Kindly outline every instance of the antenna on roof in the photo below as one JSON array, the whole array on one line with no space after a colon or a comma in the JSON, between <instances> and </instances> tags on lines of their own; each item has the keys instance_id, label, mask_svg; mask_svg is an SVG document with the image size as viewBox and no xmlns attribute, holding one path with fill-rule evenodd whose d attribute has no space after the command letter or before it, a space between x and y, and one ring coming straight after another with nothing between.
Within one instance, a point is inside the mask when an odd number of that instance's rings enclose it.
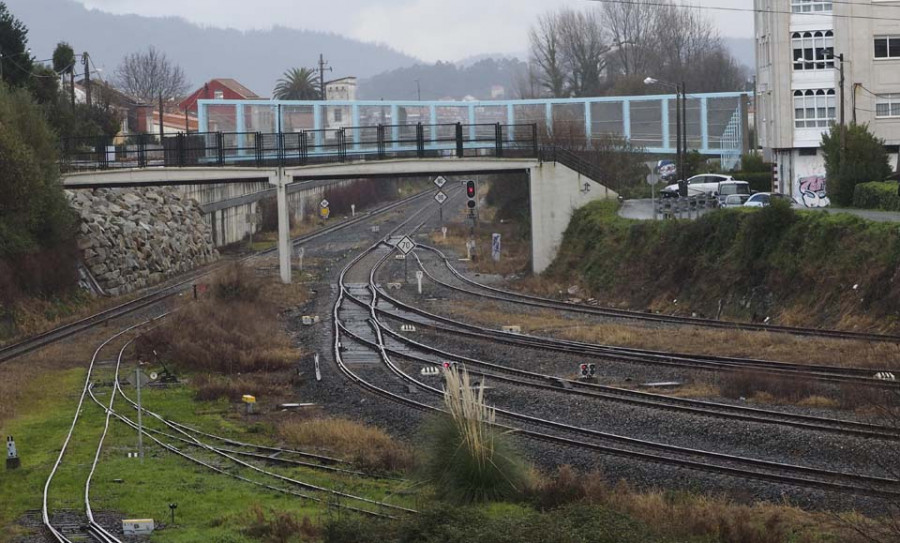
<instances>
[{"instance_id":1,"label":"antenna on roof","mask_svg":"<svg viewBox=\"0 0 900 543\"><path fill-rule=\"evenodd\" d=\"M327 99L324 78L324 73L326 70L333 73L333 68L327 65L329 64L325 60L323 54L320 54L319 65L318 69L319 73L320 81L320 99L324 101Z\"/></svg>"}]
</instances>

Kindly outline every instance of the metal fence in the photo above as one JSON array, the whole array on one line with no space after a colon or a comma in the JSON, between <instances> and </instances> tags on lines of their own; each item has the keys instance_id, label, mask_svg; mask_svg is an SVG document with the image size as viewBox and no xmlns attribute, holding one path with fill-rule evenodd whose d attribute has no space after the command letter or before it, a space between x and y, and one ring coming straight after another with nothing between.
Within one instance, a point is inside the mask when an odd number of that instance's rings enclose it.
<instances>
[{"instance_id":1,"label":"metal fence","mask_svg":"<svg viewBox=\"0 0 900 543\"><path fill-rule=\"evenodd\" d=\"M63 172L152 167L212 167L233 166L256 167L297 166L322 163L399 158L477 157L537 157L539 153L538 130L535 124L473 124L452 123L427 125L419 123L414 125L382 125L269 133L263 132L211 132L188 134L181 133L163 136L147 134L130 136L122 142L108 137L65 139L61 141L60 167Z\"/></svg>"}]
</instances>

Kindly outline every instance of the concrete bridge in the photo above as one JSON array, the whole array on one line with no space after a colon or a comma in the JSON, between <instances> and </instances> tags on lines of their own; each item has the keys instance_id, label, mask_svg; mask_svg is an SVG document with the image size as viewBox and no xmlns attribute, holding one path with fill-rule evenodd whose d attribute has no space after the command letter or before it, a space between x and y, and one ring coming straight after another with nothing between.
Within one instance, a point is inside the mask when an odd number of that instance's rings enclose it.
<instances>
[{"instance_id":1,"label":"concrete bridge","mask_svg":"<svg viewBox=\"0 0 900 543\"><path fill-rule=\"evenodd\" d=\"M207 167L120 169L65 174L63 185L69 189L128 187L171 185L193 185L239 183L266 181L275 191L277 198L279 239L278 243L281 277L284 282L291 282L291 259L288 192L343 179L374 178L392 178L412 176L466 176L503 173L519 173L527 176L531 193L532 239L532 268L537 274L547 268L555 256L573 211L593 200L617 197L614 191L559 161L543 161L537 158L453 158L395 159L380 161L363 161L288 167L211 168Z\"/></svg>"}]
</instances>

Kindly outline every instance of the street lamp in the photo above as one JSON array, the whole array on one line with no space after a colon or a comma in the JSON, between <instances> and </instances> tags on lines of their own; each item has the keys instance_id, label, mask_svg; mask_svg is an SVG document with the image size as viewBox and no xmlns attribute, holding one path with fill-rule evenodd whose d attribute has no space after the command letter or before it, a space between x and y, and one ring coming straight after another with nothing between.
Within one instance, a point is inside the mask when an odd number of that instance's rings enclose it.
<instances>
[{"instance_id":1,"label":"street lamp","mask_svg":"<svg viewBox=\"0 0 900 543\"><path fill-rule=\"evenodd\" d=\"M674 89L676 94L676 162L677 176L681 178L678 181L680 196L685 197L689 194L684 174L684 169L686 165L687 138L686 99L685 82L683 82L679 85L661 81L652 77L646 77L643 82L646 85L661 85Z\"/></svg>"}]
</instances>

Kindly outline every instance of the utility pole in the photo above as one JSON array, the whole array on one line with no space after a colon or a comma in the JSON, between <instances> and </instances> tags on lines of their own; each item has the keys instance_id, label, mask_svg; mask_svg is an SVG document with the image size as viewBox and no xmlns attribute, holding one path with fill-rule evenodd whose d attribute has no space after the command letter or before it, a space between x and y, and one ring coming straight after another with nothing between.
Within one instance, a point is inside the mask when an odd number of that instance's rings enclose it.
<instances>
[{"instance_id":1,"label":"utility pole","mask_svg":"<svg viewBox=\"0 0 900 543\"><path fill-rule=\"evenodd\" d=\"M687 101L686 85L683 80L681 83L681 90L682 98L681 102L682 108L682 155L682 162L685 168L684 177L684 191L683 196L688 196L687 177L687 160L688 148L687 127L688 123L687 114L687 109L686 105Z\"/></svg>"},{"instance_id":2,"label":"utility pole","mask_svg":"<svg viewBox=\"0 0 900 543\"><path fill-rule=\"evenodd\" d=\"M164 112L163 95L160 91L159 98L159 130L160 144L163 144L164 132L163 116Z\"/></svg>"},{"instance_id":3,"label":"utility pole","mask_svg":"<svg viewBox=\"0 0 900 543\"><path fill-rule=\"evenodd\" d=\"M86 104L90 108L92 104L92 88L90 77L91 70L90 69L90 61L89 54L85 51L82 55L82 61L84 68L84 73Z\"/></svg>"},{"instance_id":4,"label":"utility pole","mask_svg":"<svg viewBox=\"0 0 900 543\"><path fill-rule=\"evenodd\" d=\"M320 54L320 58L319 60L318 67L320 83L320 100L327 100L326 91L324 78L324 74L327 67L327 71L331 72L334 70L328 64L325 60L323 54Z\"/></svg>"},{"instance_id":5,"label":"utility pole","mask_svg":"<svg viewBox=\"0 0 900 543\"><path fill-rule=\"evenodd\" d=\"M833 55L840 61L840 133L841 139L840 144L842 159L843 161L843 156L846 146L846 137L845 130L846 132L845 117L845 81L844 58L844 54Z\"/></svg>"},{"instance_id":6,"label":"utility pole","mask_svg":"<svg viewBox=\"0 0 900 543\"><path fill-rule=\"evenodd\" d=\"M421 94L420 81L421 80L417 79L414 81L416 82L417 92L417 101L421 101Z\"/></svg>"},{"instance_id":7,"label":"utility pole","mask_svg":"<svg viewBox=\"0 0 900 543\"><path fill-rule=\"evenodd\" d=\"M137 392L137 399L138 411L137 415L138 423L138 447L139 451L138 454L142 464L144 456L143 441L142 408L141 397L141 371L139 365L135 372Z\"/></svg>"},{"instance_id":8,"label":"utility pole","mask_svg":"<svg viewBox=\"0 0 900 543\"><path fill-rule=\"evenodd\" d=\"M683 166L682 163L682 151L681 108L681 96L680 87L676 85L676 181L678 182L679 190L679 195L683 196L682 191Z\"/></svg>"}]
</instances>

